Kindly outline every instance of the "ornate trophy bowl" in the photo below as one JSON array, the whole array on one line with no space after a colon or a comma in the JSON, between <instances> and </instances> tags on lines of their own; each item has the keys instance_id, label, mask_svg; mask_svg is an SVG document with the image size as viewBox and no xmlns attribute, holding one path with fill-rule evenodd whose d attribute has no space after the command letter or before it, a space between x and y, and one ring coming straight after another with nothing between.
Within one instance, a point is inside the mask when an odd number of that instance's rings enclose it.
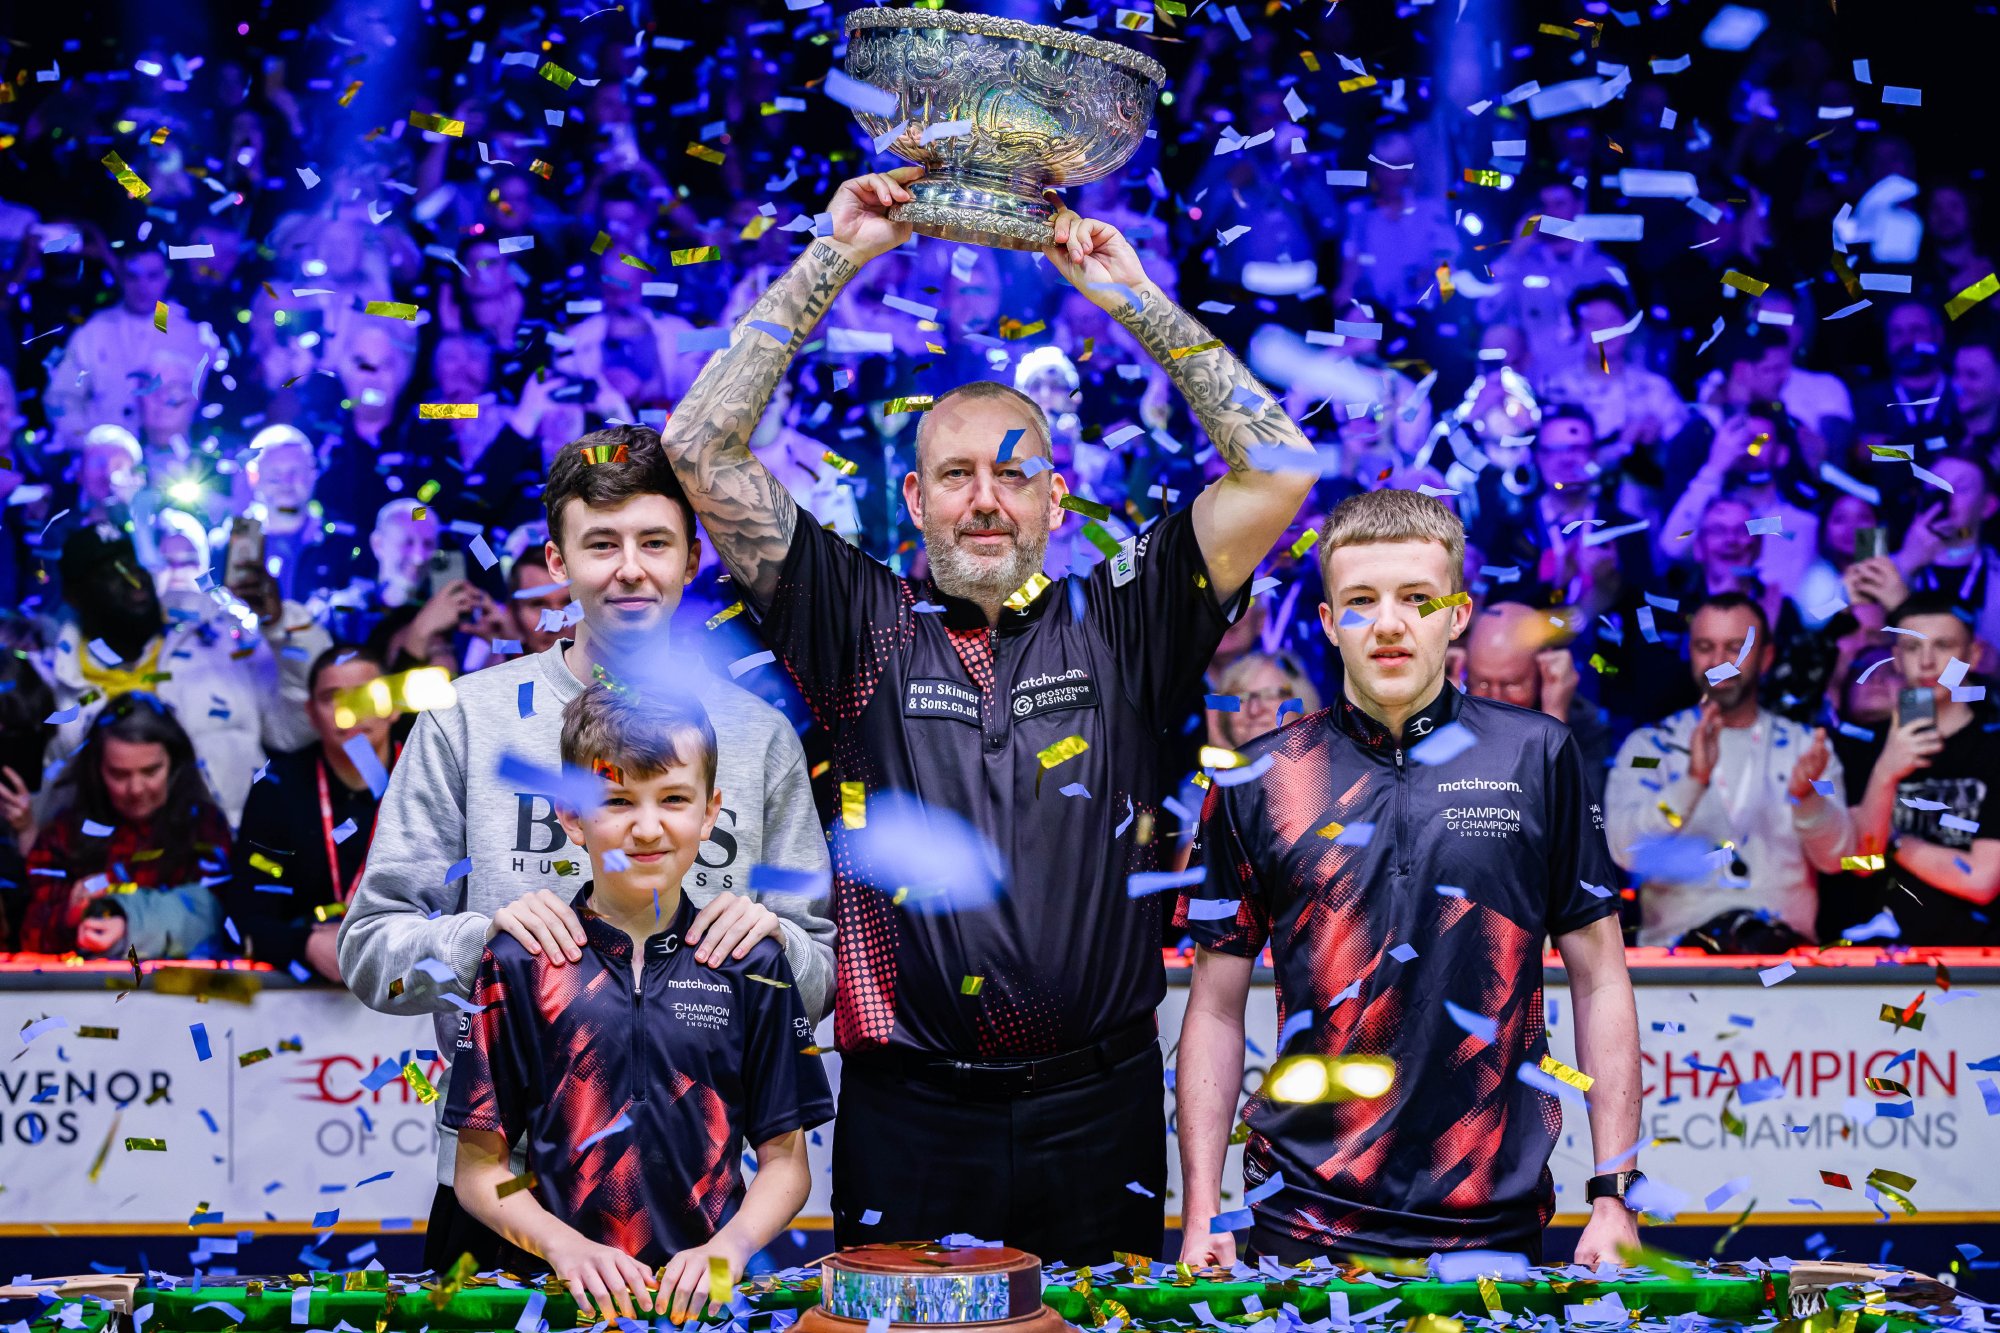
<instances>
[{"instance_id":1,"label":"ornate trophy bowl","mask_svg":"<svg viewBox=\"0 0 2000 1333\"><path fill-rule=\"evenodd\" d=\"M899 106L891 117L855 109L860 125L878 142L901 129L885 147L927 172L909 187L914 202L893 207L888 215L925 235L1004 248L1038 250L1052 242L1055 205L1042 198L1046 188L1097 181L1127 163L1145 135L1165 70L1157 61L1121 46L1061 28L949 11L864 8L848 14L847 75L896 96Z\"/></svg>"},{"instance_id":2,"label":"ornate trophy bowl","mask_svg":"<svg viewBox=\"0 0 2000 1333\"><path fill-rule=\"evenodd\" d=\"M821 1260L820 1304L804 1312L794 1327L798 1333L865 1333L872 1319L887 1318L894 1329L928 1325L942 1333L1064 1333L1064 1320L1043 1304L1042 1269L1039 1259L1016 1249L986 1245L960 1249L925 1243L864 1246L841 1251Z\"/></svg>"}]
</instances>

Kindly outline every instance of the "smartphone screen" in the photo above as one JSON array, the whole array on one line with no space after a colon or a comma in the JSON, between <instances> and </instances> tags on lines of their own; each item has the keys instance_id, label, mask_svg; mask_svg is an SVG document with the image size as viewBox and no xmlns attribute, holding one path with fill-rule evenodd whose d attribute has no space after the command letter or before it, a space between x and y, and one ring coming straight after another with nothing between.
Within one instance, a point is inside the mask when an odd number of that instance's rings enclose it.
<instances>
[{"instance_id":1,"label":"smartphone screen","mask_svg":"<svg viewBox=\"0 0 2000 1333\"><path fill-rule=\"evenodd\" d=\"M1898 697L1898 724L1906 724L1914 720L1935 722L1935 694L1929 687L1914 687L1901 690Z\"/></svg>"},{"instance_id":2,"label":"smartphone screen","mask_svg":"<svg viewBox=\"0 0 2000 1333\"><path fill-rule=\"evenodd\" d=\"M428 562L429 582L430 591L434 594L451 583L464 580L468 574L464 553L457 550L441 550L433 553Z\"/></svg>"},{"instance_id":3,"label":"smartphone screen","mask_svg":"<svg viewBox=\"0 0 2000 1333\"><path fill-rule=\"evenodd\" d=\"M261 521L253 518L237 517L232 520L225 565L225 582L233 580L245 572L254 573L263 569L266 561L265 535Z\"/></svg>"},{"instance_id":4,"label":"smartphone screen","mask_svg":"<svg viewBox=\"0 0 2000 1333\"><path fill-rule=\"evenodd\" d=\"M1865 560L1888 555L1887 530L1880 527L1864 527L1856 531L1854 554L1856 560Z\"/></svg>"}]
</instances>

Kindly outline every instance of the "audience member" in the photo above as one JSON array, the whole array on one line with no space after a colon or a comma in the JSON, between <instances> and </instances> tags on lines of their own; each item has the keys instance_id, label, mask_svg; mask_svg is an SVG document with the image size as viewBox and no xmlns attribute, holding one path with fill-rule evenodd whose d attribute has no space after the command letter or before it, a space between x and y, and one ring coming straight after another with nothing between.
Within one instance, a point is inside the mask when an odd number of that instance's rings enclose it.
<instances>
[{"instance_id":1,"label":"audience member","mask_svg":"<svg viewBox=\"0 0 2000 1333\"><path fill-rule=\"evenodd\" d=\"M27 860L31 896L19 941L24 952L122 957L134 950L140 960L207 956L218 932L219 904L211 889L225 880L231 844L230 823L211 797L198 767L194 745L170 706L154 695L136 691L120 695L97 713L87 737L61 778L67 805L43 830Z\"/></svg>"},{"instance_id":2,"label":"audience member","mask_svg":"<svg viewBox=\"0 0 2000 1333\"><path fill-rule=\"evenodd\" d=\"M1613 748L1613 735L1604 712L1581 694L1575 658L1566 642L1575 635L1568 622L1575 614L1542 612L1517 603L1501 603L1483 608L1474 618L1467 636L1462 685L1468 693L1539 711L1567 725L1578 743L1593 798L1601 803Z\"/></svg>"},{"instance_id":3,"label":"audience member","mask_svg":"<svg viewBox=\"0 0 2000 1333\"><path fill-rule=\"evenodd\" d=\"M1253 651L1237 657L1212 676L1207 713L1207 731L1210 745L1233 750L1276 728L1321 710L1321 697L1301 664L1288 654Z\"/></svg>"}]
</instances>

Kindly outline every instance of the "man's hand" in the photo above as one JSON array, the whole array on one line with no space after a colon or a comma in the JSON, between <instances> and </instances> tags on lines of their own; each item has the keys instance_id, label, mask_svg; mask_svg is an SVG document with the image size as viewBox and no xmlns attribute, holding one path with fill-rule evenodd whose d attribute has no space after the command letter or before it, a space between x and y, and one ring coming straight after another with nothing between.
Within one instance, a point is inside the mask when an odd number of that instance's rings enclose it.
<instances>
[{"instance_id":1,"label":"man's hand","mask_svg":"<svg viewBox=\"0 0 2000 1333\"><path fill-rule=\"evenodd\" d=\"M731 1244L719 1236L702 1246L682 1250L674 1255L662 1271L660 1278L660 1307L675 1325L683 1324L699 1315L712 1301L710 1261L718 1258L724 1265L731 1293L742 1272L743 1258Z\"/></svg>"},{"instance_id":2,"label":"man's hand","mask_svg":"<svg viewBox=\"0 0 2000 1333\"><path fill-rule=\"evenodd\" d=\"M1756 434L1749 417L1738 415L1730 418L1715 430L1707 463L1703 469L1714 481L1722 478L1735 463L1748 456Z\"/></svg>"},{"instance_id":3,"label":"man's hand","mask_svg":"<svg viewBox=\"0 0 2000 1333\"><path fill-rule=\"evenodd\" d=\"M1639 1242L1636 1215L1621 1199L1601 1198L1592 1203L1592 1214L1579 1239L1575 1257L1575 1263L1594 1268L1603 1261L1622 1262L1622 1252L1638 1246Z\"/></svg>"},{"instance_id":4,"label":"man's hand","mask_svg":"<svg viewBox=\"0 0 2000 1333\"><path fill-rule=\"evenodd\" d=\"M33 797L22 778L9 766L0 766L0 819L11 833L23 854L32 848L35 827L32 804Z\"/></svg>"},{"instance_id":5,"label":"man's hand","mask_svg":"<svg viewBox=\"0 0 2000 1333\"><path fill-rule=\"evenodd\" d=\"M653 1311L653 1274L635 1259L616 1248L592 1242L572 1231L570 1235L551 1245L543 1256L557 1277L566 1284L577 1304L579 1319L609 1322L620 1317L631 1319Z\"/></svg>"},{"instance_id":6,"label":"man's hand","mask_svg":"<svg viewBox=\"0 0 2000 1333\"><path fill-rule=\"evenodd\" d=\"M887 214L891 207L914 200L906 185L924 175L922 166L908 166L881 173L873 173L848 180L837 189L827 208L832 220L831 239L846 250L856 265L901 246L912 234L911 224L889 220Z\"/></svg>"},{"instance_id":7,"label":"man's hand","mask_svg":"<svg viewBox=\"0 0 2000 1333\"><path fill-rule=\"evenodd\" d=\"M491 919L487 932L488 942L504 931L521 943L529 952L558 966L579 961L586 937L580 920L569 903L550 890L543 889L532 892L501 908Z\"/></svg>"},{"instance_id":8,"label":"man's hand","mask_svg":"<svg viewBox=\"0 0 2000 1333\"><path fill-rule=\"evenodd\" d=\"M1851 601L1869 601L1889 610L1894 608L1909 596L1907 584L1895 563L1887 557L1877 556L1851 564L1843 576L1843 583Z\"/></svg>"},{"instance_id":9,"label":"man's hand","mask_svg":"<svg viewBox=\"0 0 2000 1333\"><path fill-rule=\"evenodd\" d=\"M1803 801L1814 793L1813 783L1824 774L1831 756L1825 729L1816 728L1810 745L1794 764L1788 787L1788 793L1795 801Z\"/></svg>"},{"instance_id":10,"label":"man's hand","mask_svg":"<svg viewBox=\"0 0 2000 1333\"><path fill-rule=\"evenodd\" d=\"M1722 715L1719 707L1712 699L1703 701L1700 707L1700 716L1689 742L1690 758L1688 775L1690 779L1705 786L1711 781L1719 756L1719 734L1722 727Z\"/></svg>"},{"instance_id":11,"label":"man's hand","mask_svg":"<svg viewBox=\"0 0 2000 1333\"><path fill-rule=\"evenodd\" d=\"M1211 1218L1191 1216L1184 1219L1179 1261L1197 1269L1212 1267L1232 1267L1237 1259L1237 1245L1233 1232L1210 1232Z\"/></svg>"},{"instance_id":12,"label":"man's hand","mask_svg":"<svg viewBox=\"0 0 2000 1333\"><path fill-rule=\"evenodd\" d=\"M1940 528L1946 519L1947 507L1942 501L1923 510L1911 524L1905 536L1904 545L1897 558L1902 569L1918 570L1935 562L1945 545L1946 539Z\"/></svg>"},{"instance_id":13,"label":"man's hand","mask_svg":"<svg viewBox=\"0 0 2000 1333\"><path fill-rule=\"evenodd\" d=\"M478 605L480 592L468 580L453 580L431 595L407 625L403 636L414 656L423 656L414 649L427 648L434 636L453 631Z\"/></svg>"},{"instance_id":14,"label":"man's hand","mask_svg":"<svg viewBox=\"0 0 2000 1333\"><path fill-rule=\"evenodd\" d=\"M1536 655L1536 664L1540 682L1540 709L1547 716L1566 723L1579 683L1573 656L1567 648L1558 647L1540 650Z\"/></svg>"},{"instance_id":15,"label":"man's hand","mask_svg":"<svg viewBox=\"0 0 2000 1333\"><path fill-rule=\"evenodd\" d=\"M79 952L102 955L109 954L117 950L124 941L127 933L127 921L121 916L104 916L84 919L77 926L77 944Z\"/></svg>"},{"instance_id":16,"label":"man's hand","mask_svg":"<svg viewBox=\"0 0 2000 1333\"><path fill-rule=\"evenodd\" d=\"M784 944L780 919L772 910L757 901L724 891L699 911L687 931L685 942L690 946L700 946L696 954L697 962L718 967L724 958L732 956L739 961L747 957L756 942L766 935Z\"/></svg>"},{"instance_id":17,"label":"man's hand","mask_svg":"<svg viewBox=\"0 0 2000 1333\"><path fill-rule=\"evenodd\" d=\"M322 977L337 984L342 984L343 980L338 961L337 939L339 922L335 921L316 923L310 929L303 951L305 963Z\"/></svg>"},{"instance_id":18,"label":"man's hand","mask_svg":"<svg viewBox=\"0 0 2000 1333\"><path fill-rule=\"evenodd\" d=\"M1898 783L1920 769L1929 767L1932 759L1943 747L1944 741L1931 719L1915 719L1897 725L1891 730L1876 765L1872 779Z\"/></svg>"},{"instance_id":19,"label":"man's hand","mask_svg":"<svg viewBox=\"0 0 2000 1333\"><path fill-rule=\"evenodd\" d=\"M1086 219L1064 205L1053 218L1054 244L1043 248L1043 254L1069 282L1100 308L1114 314L1137 302L1137 292L1149 281L1135 249L1114 225L1100 220ZM1054 202L1053 191L1047 197Z\"/></svg>"},{"instance_id":20,"label":"man's hand","mask_svg":"<svg viewBox=\"0 0 2000 1333\"><path fill-rule=\"evenodd\" d=\"M256 613L261 624L269 626L282 617L282 600L276 579L266 569L244 566L231 571L230 581L226 585L228 591L240 599Z\"/></svg>"}]
</instances>

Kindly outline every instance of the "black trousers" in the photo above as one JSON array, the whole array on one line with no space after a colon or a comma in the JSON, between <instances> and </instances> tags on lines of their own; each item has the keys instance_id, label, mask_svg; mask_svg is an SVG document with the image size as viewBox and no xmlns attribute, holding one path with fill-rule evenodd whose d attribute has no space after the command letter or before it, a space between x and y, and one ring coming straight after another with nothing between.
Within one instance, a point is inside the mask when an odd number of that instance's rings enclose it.
<instances>
[{"instance_id":1,"label":"black trousers","mask_svg":"<svg viewBox=\"0 0 2000 1333\"><path fill-rule=\"evenodd\" d=\"M1284 1265L1293 1265L1322 1256L1336 1261L1343 1255L1401 1258L1426 1258L1433 1251L1428 1247L1404 1247L1350 1243L1327 1247L1298 1239L1259 1216L1254 1218L1252 1227L1245 1233L1241 1233L1243 1258L1250 1263L1267 1256ZM1531 1239L1522 1243L1521 1250L1534 1266L1542 1263L1543 1233L1536 1229Z\"/></svg>"},{"instance_id":2,"label":"black trousers","mask_svg":"<svg viewBox=\"0 0 2000 1333\"><path fill-rule=\"evenodd\" d=\"M424 1260L427 1267L439 1273L447 1272L463 1254L471 1254L477 1271L504 1268L520 1275L547 1271L548 1264L510 1244L462 1208L451 1186L439 1185L435 1194L425 1237Z\"/></svg>"},{"instance_id":3,"label":"black trousers","mask_svg":"<svg viewBox=\"0 0 2000 1333\"><path fill-rule=\"evenodd\" d=\"M1079 1265L1107 1261L1114 1250L1158 1257L1162 1250L1166 1160L1162 1053L1155 1042L1105 1071L1069 1084L1002 1099L976 1099L858 1057L843 1062L833 1150L833 1209L837 1246L934 1239L956 1232L1005 1243L1047 1260Z\"/></svg>"}]
</instances>

